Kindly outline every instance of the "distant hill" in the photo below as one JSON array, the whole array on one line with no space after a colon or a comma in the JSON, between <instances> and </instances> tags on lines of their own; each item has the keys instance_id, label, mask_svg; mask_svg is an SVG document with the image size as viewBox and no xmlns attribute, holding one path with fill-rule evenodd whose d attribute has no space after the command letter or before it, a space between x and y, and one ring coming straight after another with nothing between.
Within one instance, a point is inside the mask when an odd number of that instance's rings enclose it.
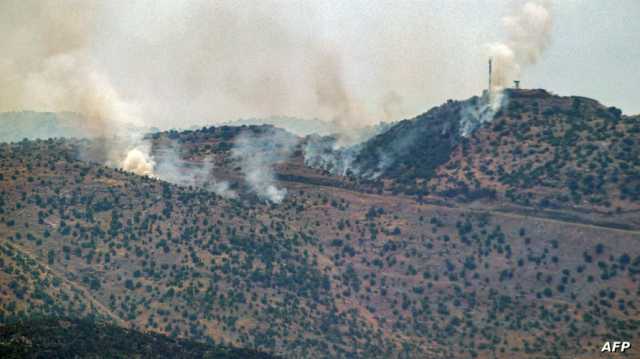
<instances>
[{"instance_id":1,"label":"distant hill","mask_svg":"<svg viewBox=\"0 0 640 359\"><path fill-rule=\"evenodd\" d=\"M221 123L220 126L248 126L271 125L288 131L299 136L306 136L312 134L328 135L334 133L336 128L333 123L315 119L305 119L290 117L269 117L263 118L240 119Z\"/></svg>"},{"instance_id":2,"label":"distant hill","mask_svg":"<svg viewBox=\"0 0 640 359\"><path fill-rule=\"evenodd\" d=\"M51 112L21 111L19 112L6 112L0 113L0 142L16 142L25 139L76 138L93 138L103 136L108 133L106 128L100 128L80 114L71 112ZM123 132L153 133L159 131L157 128L140 126L130 124L126 126Z\"/></svg>"},{"instance_id":3,"label":"distant hill","mask_svg":"<svg viewBox=\"0 0 640 359\"><path fill-rule=\"evenodd\" d=\"M101 135L100 129L91 128L89 122L80 114L69 112L58 112L18 111L20 112L0 112L0 142L16 142L25 139L76 138L92 138ZM303 137L313 134L323 136L334 134L338 130L336 124L316 119L303 119L291 117L268 117L259 119L240 119L221 123L214 127L233 127L270 125L287 131L297 136ZM375 125L346 130L352 142L363 140L382 132L391 126L391 123L380 123ZM158 127L139 127L131 125L131 129L138 132L155 133L162 132ZM195 132L209 127L194 126L184 129L171 129L166 132Z\"/></svg>"},{"instance_id":4,"label":"distant hill","mask_svg":"<svg viewBox=\"0 0 640 359\"><path fill-rule=\"evenodd\" d=\"M83 118L78 114L67 112L62 113L24 111L20 112L10 112L0 113L0 142L14 142L19 141L25 138L32 139L43 139L61 137L69 137L81 138L90 137L90 133L87 128L83 124Z\"/></svg>"},{"instance_id":5,"label":"distant hill","mask_svg":"<svg viewBox=\"0 0 640 359\"><path fill-rule=\"evenodd\" d=\"M43 318L16 322L0 326L0 358L23 358L27 357L44 358L125 358L135 357L156 358L203 358L232 359L271 358L271 355L251 350L239 349L218 345L206 344L174 338L154 333L145 333L87 319Z\"/></svg>"},{"instance_id":6,"label":"distant hill","mask_svg":"<svg viewBox=\"0 0 640 359\"><path fill-rule=\"evenodd\" d=\"M253 126L270 125L287 131L295 135L302 137L311 135L328 136L340 131L343 135L350 136L352 141L364 140L384 131L393 125L392 123L382 122L375 125L358 128L340 129L335 123L314 119L303 119L291 117L268 117L261 119L241 119L225 122L216 126Z\"/></svg>"}]
</instances>

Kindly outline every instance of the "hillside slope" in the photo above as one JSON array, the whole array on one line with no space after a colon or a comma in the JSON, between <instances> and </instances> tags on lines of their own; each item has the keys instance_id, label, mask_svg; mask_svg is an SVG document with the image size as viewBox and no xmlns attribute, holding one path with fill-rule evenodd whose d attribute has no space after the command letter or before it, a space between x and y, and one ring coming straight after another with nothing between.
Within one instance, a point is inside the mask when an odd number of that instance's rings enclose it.
<instances>
[{"instance_id":1,"label":"hillside slope","mask_svg":"<svg viewBox=\"0 0 640 359\"><path fill-rule=\"evenodd\" d=\"M380 335L369 328L357 313L344 313L327 317L327 313L336 313L330 278L317 267L319 252L317 236L291 228L284 214L270 214L268 205L245 206L201 190L183 188L77 160L75 142L50 140L6 145L1 147L2 169L0 179L2 191L0 235L3 247L12 249L3 252L3 294L9 299L1 303L0 313L5 317L35 313L65 313L79 303L99 302L106 309L104 315L117 321L164 333L203 340L208 337L242 346L249 345L272 351L307 354L342 351L384 351L393 346L380 341L364 345ZM32 271L33 266L49 273L59 273L58 278L42 281L44 275ZM71 282L76 289L70 296L59 283ZM362 339L344 335L345 331L361 333ZM332 342L332 337L345 337L344 342ZM25 261L35 263L30 268L20 264Z\"/></svg>"},{"instance_id":2,"label":"hillside slope","mask_svg":"<svg viewBox=\"0 0 640 359\"><path fill-rule=\"evenodd\" d=\"M40 318L26 321L22 321L0 326L0 356L4 358L21 358L30 357L45 358L129 358L134 357L157 358L204 358L229 359L272 358L268 354L252 351L174 339L161 335L150 333L144 333L90 320L84 320L60 318Z\"/></svg>"},{"instance_id":3,"label":"hillside slope","mask_svg":"<svg viewBox=\"0 0 640 359\"><path fill-rule=\"evenodd\" d=\"M617 222L620 226L640 227L640 218L634 214L640 211L640 116L625 116L617 108L605 106L592 99L574 96L564 97L552 94L544 90L508 89L504 94L501 108L494 112L488 105L487 97L473 97L464 101L450 101L415 118L397 123L388 130L359 145L352 165L354 172L365 178L373 179L373 183L360 188L417 196L428 200L453 203L481 201L495 205L534 209L538 211L552 211L559 210L573 212L572 216L602 216L603 220Z\"/></svg>"},{"instance_id":4,"label":"hillside slope","mask_svg":"<svg viewBox=\"0 0 640 359\"><path fill-rule=\"evenodd\" d=\"M599 351L602 338L639 338L640 314L637 286L640 273L640 233L460 206L432 206L409 197L367 193L294 181L286 182L289 194L279 206L243 198L229 200L193 187L182 187L77 160L77 143L63 139L0 145L0 240L3 250L0 265L2 321L43 313L95 314L120 325L204 341L210 340L295 357L484 357L590 357Z\"/></svg>"},{"instance_id":5,"label":"hillside slope","mask_svg":"<svg viewBox=\"0 0 640 359\"><path fill-rule=\"evenodd\" d=\"M499 112L491 123L485 124L457 147L429 184L436 191L472 190L482 188L494 190L516 203L546 207L577 206L598 210L616 209L636 210L640 208L640 117L622 116L619 109L606 107L591 99L576 97L558 97L541 90L513 90L508 92L509 104Z\"/></svg>"}]
</instances>

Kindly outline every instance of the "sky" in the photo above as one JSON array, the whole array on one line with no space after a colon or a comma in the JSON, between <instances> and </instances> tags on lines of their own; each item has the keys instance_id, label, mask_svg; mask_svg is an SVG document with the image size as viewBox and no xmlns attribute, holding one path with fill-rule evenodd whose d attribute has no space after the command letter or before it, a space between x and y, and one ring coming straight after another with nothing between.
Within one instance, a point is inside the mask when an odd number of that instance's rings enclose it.
<instances>
[{"instance_id":1,"label":"sky","mask_svg":"<svg viewBox=\"0 0 640 359\"><path fill-rule=\"evenodd\" d=\"M604 104L621 108L625 114L640 114L640 92L637 85L640 80L640 23L637 19L640 14L640 2L631 0L607 2L595 1L570 1L554 2L555 19L551 46L547 50L539 64L525 72L522 83L526 86L543 87L562 95L579 95L594 98Z\"/></svg>"},{"instance_id":2,"label":"sky","mask_svg":"<svg viewBox=\"0 0 640 359\"><path fill-rule=\"evenodd\" d=\"M0 111L29 110L90 112L95 116L136 121L162 128L208 125L235 119L278 115L333 120L339 126L352 127L412 117L450 99L463 99L479 94L487 85L488 44L507 40L503 17L513 15L526 2L501 0L455 1L448 0L416 1L221 1L117 0L102 2L67 0L52 1L4 0L0 5L0 41L6 49L0 61ZM550 10L552 25L548 44L535 63L523 65L519 76L523 88L543 88L561 95L577 95L595 98L604 104L621 108L625 114L640 114L640 97L636 88L640 78L640 22L632 20L640 14L640 2L634 0L604 1L567 0L544 2Z\"/></svg>"}]
</instances>

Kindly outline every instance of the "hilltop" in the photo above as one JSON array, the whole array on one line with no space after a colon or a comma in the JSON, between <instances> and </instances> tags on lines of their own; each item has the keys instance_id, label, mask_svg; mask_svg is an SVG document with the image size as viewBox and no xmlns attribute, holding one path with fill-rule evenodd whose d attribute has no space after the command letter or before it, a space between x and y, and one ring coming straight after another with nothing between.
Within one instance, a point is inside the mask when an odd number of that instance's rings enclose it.
<instances>
[{"instance_id":1,"label":"hilltop","mask_svg":"<svg viewBox=\"0 0 640 359\"><path fill-rule=\"evenodd\" d=\"M640 167L637 144L640 139L640 116L626 116L617 108L604 106L594 100L578 96L561 97L542 90L507 89L504 94L503 104L492 116L492 120L482 119L482 113L487 110L487 99L476 97L463 101L451 101L411 120L405 120L366 142L354 165L366 174L373 167L382 168L378 176L394 180L395 184L410 192L420 190L431 193L462 194L482 190L501 193L516 202L546 206L559 206L565 203L582 206L637 208ZM465 133L470 118L477 120L472 130ZM570 187L570 196L561 195L566 187ZM519 189L527 192L516 195L512 194Z\"/></svg>"},{"instance_id":2,"label":"hilltop","mask_svg":"<svg viewBox=\"0 0 640 359\"><path fill-rule=\"evenodd\" d=\"M485 189L495 191L502 197L518 204L543 208L580 207L591 210L604 211L638 210L640 202L640 116L623 116L618 108L606 107L591 99L579 97L558 97L543 91L511 90L508 94L508 104L498 112L492 122L486 124L473 133L456 147L447 161L430 180L429 185L433 192L452 191L464 192Z\"/></svg>"}]
</instances>

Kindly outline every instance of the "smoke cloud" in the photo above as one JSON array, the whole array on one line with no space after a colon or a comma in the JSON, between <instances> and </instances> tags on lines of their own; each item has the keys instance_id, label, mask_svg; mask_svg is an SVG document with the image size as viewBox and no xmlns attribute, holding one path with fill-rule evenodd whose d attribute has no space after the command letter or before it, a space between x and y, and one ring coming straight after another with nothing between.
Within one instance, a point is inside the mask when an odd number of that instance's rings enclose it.
<instances>
[{"instance_id":1,"label":"smoke cloud","mask_svg":"<svg viewBox=\"0 0 640 359\"><path fill-rule=\"evenodd\" d=\"M306 138L303 150L304 152L304 161L305 165L314 168L318 168L326 171L334 175L345 176L351 174L358 174L358 171L352 166L355 160L359 149L358 145L352 146L344 146L339 144L336 136L327 136L311 135Z\"/></svg>"},{"instance_id":2,"label":"smoke cloud","mask_svg":"<svg viewBox=\"0 0 640 359\"><path fill-rule=\"evenodd\" d=\"M352 2L210 1L195 0L187 2L164 1L108 2L69 0L62 1L6 0L0 2L0 39L4 56L0 60L0 111L26 110L82 113L93 137L104 137L103 155L106 163L143 175L171 177L160 171L163 162L152 156L151 147L142 134L131 135L132 126L182 127L205 123L209 124L244 117L263 117L277 114L328 120L340 135L331 147L358 142L353 129L422 112L426 108L450 97L458 98L476 93L484 79L484 72L474 70L482 49L471 35L477 31L465 18L454 19L443 15L457 13L448 3L437 5L417 2L387 3ZM496 65L494 84L502 86L519 74L522 67L536 62L548 44L551 25L550 9L547 3L532 1L503 21L508 35L506 42L489 46ZM248 177L247 181L260 196L276 201L283 194L272 182L272 172L245 151L256 144L240 141L234 151ZM467 4L473 20L486 8L480 5ZM315 152L322 161L326 152L323 148ZM277 160L265 155L264 160L270 163ZM455 31L456 37L440 35Z\"/></svg>"},{"instance_id":3,"label":"smoke cloud","mask_svg":"<svg viewBox=\"0 0 640 359\"><path fill-rule=\"evenodd\" d=\"M507 35L507 42L494 43L487 45L489 53L494 63L494 69L492 79L493 90L503 88L509 85L512 80L519 79L522 69L527 66L537 63L544 51L550 43L553 22L550 1L527 1L518 12L503 18L503 25Z\"/></svg>"},{"instance_id":4,"label":"smoke cloud","mask_svg":"<svg viewBox=\"0 0 640 359\"><path fill-rule=\"evenodd\" d=\"M0 63L0 111L13 111L27 109L54 112L68 111L80 114L84 117L83 129L93 137L111 138L120 137L117 141L106 140L102 149L106 152L99 157L106 157L107 162L140 175L152 175L153 162L148 153L148 146L137 142L142 136L132 136L127 127L140 122L136 106L123 100L104 71L96 63L87 50L90 44L98 9L94 3L83 1L22 1L7 0L0 3L0 36L4 55Z\"/></svg>"},{"instance_id":5,"label":"smoke cloud","mask_svg":"<svg viewBox=\"0 0 640 359\"><path fill-rule=\"evenodd\" d=\"M404 2L345 2L215 1L194 0L186 2L141 0L137 2L76 0L5 0L0 3L0 38L5 56L0 59L0 110L72 111L84 114L98 133L114 134L112 121L141 122L146 126L165 128L217 123L242 118L259 118L277 115L322 119L333 123L337 131L415 115L448 98L467 97L477 92L484 82L482 47L474 36L478 31L477 14L489 11L483 4L465 4L463 13L454 3ZM544 4L532 3L504 21L509 35L495 59L520 65L533 62L547 43L548 11ZM504 65L504 72L518 72ZM456 33L445 37L442 33Z\"/></svg>"},{"instance_id":6,"label":"smoke cloud","mask_svg":"<svg viewBox=\"0 0 640 359\"><path fill-rule=\"evenodd\" d=\"M213 158L205 158L198 162L185 160L181 153L181 149L179 145L175 143L164 144L155 151L155 160L153 172L156 177L165 181L183 186L191 186L205 189L226 198L233 198L237 197L237 193L230 188L229 182L217 180L214 175L214 162Z\"/></svg>"},{"instance_id":7,"label":"smoke cloud","mask_svg":"<svg viewBox=\"0 0 640 359\"><path fill-rule=\"evenodd\" d=\"M128 171L133 172L140 175L153 176L154 172L155 161L151 158L148 153L148 149L144 148L134 148L126 153L124 160L122 162L122 168Z\"/></svg>"},{"instance_id":8,"label":"smoke cloud","mask_svg":"<svg viewBox=\"0 0 640 359\"><path fill-rule=\"evenodd\" d=\"M2 67L0 111L21 110L59 111L66 110L82 113L95 123L96 132L112 133L113 124L104 121L141 121L145 126L167 128L216 123L242 118L259 118L278 115L320 119L333 123L337 130L360 127L415 114L448 97L464 96L478 90L478 86L471 81L447 82L447 77L470 67L451 62L453 58L479 62L459 54L479 45L467 42L464 33L474 31L443 20L443 13L454 10L420 3L316 2L254 1L145 1L128 2L5 0L0 5L3 50ZM440 34L448 28L458 30L462 36L444 39Z\"/></svg>"},{"instance_id":9,"label":"smoke cloud","mask_svg":"<svg viewBox=\"0 0 640 359\"><path fill-rule=\"evenodd\" d=\"M273 170L274 165L286 160L290 155L298 142L298 139L284 131L271 127L267 127L257 131L245 131L235 138L234 145L232 149L232 158L239 162L240 168L249 187L259 198L270 201L274 203L280 203L285 197L287 192L285 188L278 188L276 185Z\"/></svg>"},{"instance_id":10,"label":"smoke cloud","mask_svg":"<svg viewBox=\"0 0 640 359\"><path fill-rule=\"evenodd\" d=\"M501 90L490 95L484 96L468 102L462 106L460 113L460 133L463 137L467 137L471 134L484 123L492 121L497 112L508 103L508 96Z\"/></svg>"},{"instance_id":11,"label":"smoke cloud","mask_svg":"<svg viewBox=\"0 0 640 359\"><path fill-rule=\"evenodd\" d=\"M399 120L400 118L405 112L403 109L403 100L401 96L397 92L393 91L389 91L383 98L381 102L385 121Z\"/></svg>"}]
</instances>

